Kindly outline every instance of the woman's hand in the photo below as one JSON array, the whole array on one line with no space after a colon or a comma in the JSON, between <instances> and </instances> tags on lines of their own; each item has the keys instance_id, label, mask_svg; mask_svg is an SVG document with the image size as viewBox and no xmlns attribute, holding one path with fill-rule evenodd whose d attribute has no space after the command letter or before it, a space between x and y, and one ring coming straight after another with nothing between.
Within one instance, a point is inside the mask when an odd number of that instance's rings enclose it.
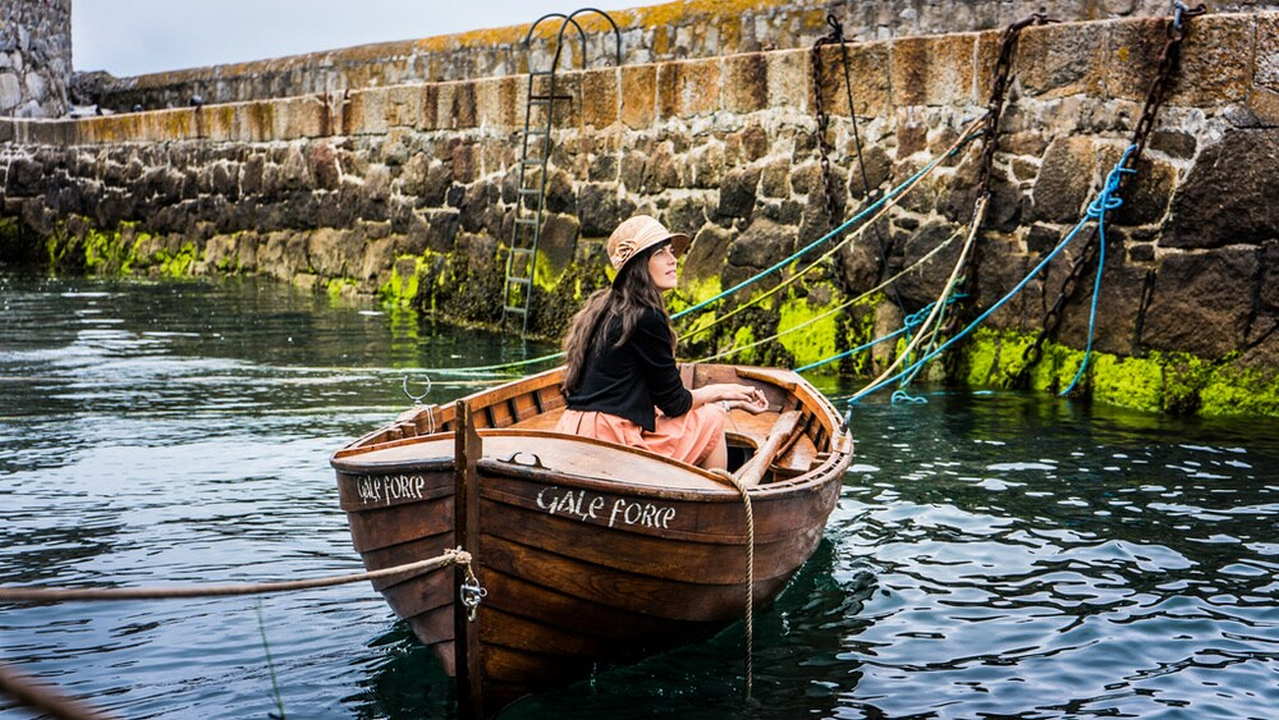
<instances>
[{"instance_id":1,"label":"woman's hand","mask_svg":"<svg viewBox=\"0 0 1279 720\"><path fill-rule=\"evenodd\" d=\"M704 386L693 391L695 398L701 400L699 404L709 402L719 402L724 405L725 409L740 408L752 413L758 413L768 409L768 402L762 391L749 385L728 383L720 383Z\"/></svg>"},{"instance_id":2,"label":"woman's hand","mask_svg":"<svg viewBox=\"0 0 1279 720\"><path fill-rule=\"evenodd\" d=\"M751 388L750 392L752 396L749 400L732 400L723 402L726 410L731 410L735 408L744 410L752 414L758 414L769 409L769 404L767 399L762 392L755 388Z\"/></svg>"}]
</instances>

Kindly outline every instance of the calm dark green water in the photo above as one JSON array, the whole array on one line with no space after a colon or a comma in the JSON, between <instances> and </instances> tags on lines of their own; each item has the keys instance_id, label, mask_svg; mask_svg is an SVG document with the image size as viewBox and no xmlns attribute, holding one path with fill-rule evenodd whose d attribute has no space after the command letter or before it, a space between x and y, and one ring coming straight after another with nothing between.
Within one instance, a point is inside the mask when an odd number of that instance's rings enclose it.
<instances>
[{"instance_id":1,"label":"calm dark green water","mask_svg":"<svg viewBox=\"0 0 1279 720\"><path fill-rule=\"evenodd\" d=\"M1187 422L1080 406L1053 397L1000 394L934 394L927 406L866 405L857 415L858 456L820 549L774 607L757 616L755 702L739 700L741 629L525 702L505 717L890 718L1279 718L1279 532L1279 436L1274 421ZM308 577L358 570L327 463L329 451L401 410L400 369L485 363L521 357L526 350L514 341L343 307L272 284L152 284L0 276L0 584L99 586ZM289 718L420 718L452 715L450 683L371 589L362 584L266 598L47 605L0 605L0 657L128 718L264 718L274 710L271 665ZM473 388L436 385L432 400L453 398ZM28 716L0 700L0 718Z\"/></svg>"}]
</instances>

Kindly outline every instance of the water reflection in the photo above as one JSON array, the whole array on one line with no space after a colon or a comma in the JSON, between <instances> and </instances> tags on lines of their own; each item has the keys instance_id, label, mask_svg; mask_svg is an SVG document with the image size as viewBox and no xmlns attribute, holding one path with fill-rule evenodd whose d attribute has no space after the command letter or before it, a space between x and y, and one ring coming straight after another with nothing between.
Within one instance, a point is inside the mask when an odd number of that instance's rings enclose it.
<instances>
[{"instance_id":1,"label":"water reflection","mask_svg":"<svg viewBox=\"0 0 1279 720\"><path fill-rule=\"evenodd\" d=\"M1279 704L1279 612L1274 523L1279 510L1279 440L1256 421L1182 421L1032 395L933 390L925 407L865 403L854 416L859 452L818 552L776 603L756 616L755 701L740 699L742 627L628 667L602 669L593 680L519 703L509 717L598 716L922 718L1272 717ZM402 369L494 362L549 351L484 334L421 324L405 313L330 306L326 298L250 281L220 285L37 279L0 275L0 390L9 401L0 419L0 582L82 585L141 584L303 577L358 570L326 460L332 448L398 412ZM276 709L261 634L265 630L287 713L295 717L439 717L453 714L452 689L435 662L367 586L352 586L263 599L261 630L256 599L0 607L0 655L128 717L263 717ZM431 400L444 401L475 389L436 380ZM839 398L854 389L820 378L821 389Z\"/></svg>"}]
</instances>

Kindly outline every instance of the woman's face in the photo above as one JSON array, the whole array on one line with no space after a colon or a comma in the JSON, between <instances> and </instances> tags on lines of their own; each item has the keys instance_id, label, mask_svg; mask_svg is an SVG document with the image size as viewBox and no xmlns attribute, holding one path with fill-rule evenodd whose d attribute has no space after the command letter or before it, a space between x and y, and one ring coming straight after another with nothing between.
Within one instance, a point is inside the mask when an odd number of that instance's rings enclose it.
<instances>
[{"instance_id":1,"label":"woman's face","mask_svg":"<svg viewBox=\"0 0 1279 720\"><path fill-rule=\"evenodd\" d=\"M677 287L677 261L669 242L658 247L650 256L648 260L648 269L651 280L657 289L664 292Z\"/></svg>"}]
</instances>

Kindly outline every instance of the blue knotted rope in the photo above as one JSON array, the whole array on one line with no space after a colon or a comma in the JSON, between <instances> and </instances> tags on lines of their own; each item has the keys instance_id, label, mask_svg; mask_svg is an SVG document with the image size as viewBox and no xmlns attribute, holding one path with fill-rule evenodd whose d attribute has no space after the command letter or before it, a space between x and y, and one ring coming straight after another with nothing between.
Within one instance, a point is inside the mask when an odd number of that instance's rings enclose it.
<instances>
[{"instance_id":1,"label":"blue knotted rope","mask_svg":"<svg viewBox=\"0 0 1279 720\"><path fill-rule=\"evenodd\" d=\"M1088 207L1086 217L1096 219L1099 238L1099 253L1090 306L1087 340L1083 358L1078 369L1068 386L1060 392L1058 396L1066 396L1073 391L1088 366L1093 344L1096 313L1105 263L1106 238L1105 233L1106 213L1121 206L1124 201L1116 194L1125 174L1135 174L1137 170L1126 167L1128 158L1136 149L1136 145L1130 145L1125 151L1119 162L1112 168L1098 196Z\"/></svg>"},{"instance_id":2,"label":"blue knotted rope","mask_svg":"<svg viewBox=\"0 0 1279 720\"><path fill-rule=\"evenodd\" d=\"M1090 203L1089 210L1062 240L1008 292L955 335L897 374L886 379L853 395L849 400L849 408L845 417L845 425L850 421L853 407L860 399L897 381L933 359L977 328L992 314L1014 297L1074 240L1085 226L1094 219L1093 208L1097 207L1097 219L1104 218L1104 212L1117 206L1122 202L1114 194L1123 175L1136 172L1123 167L1130 153L1134 148L1130 147L1108 176L1106 184L1098 198L1100 202Z\"/></svg>"}]
</instances>

